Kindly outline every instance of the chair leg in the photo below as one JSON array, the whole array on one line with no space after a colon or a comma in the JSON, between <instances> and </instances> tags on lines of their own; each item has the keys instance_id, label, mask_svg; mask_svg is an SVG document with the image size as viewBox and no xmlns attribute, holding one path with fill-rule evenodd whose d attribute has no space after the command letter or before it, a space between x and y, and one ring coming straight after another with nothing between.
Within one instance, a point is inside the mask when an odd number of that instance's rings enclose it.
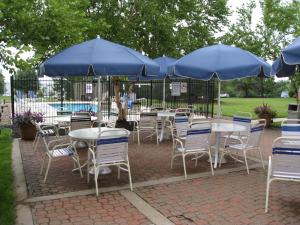
<instances>
[{"instance_id":1,"label":"chair leg","mask_svg":"<svg viewBox=\"0 0 300 225\"><path fill-rule=\"evenodd\" d=\"M118 167L118 173L117 178L120 179L120 165L116 166Z\"/></svg>"},{"instance_id":2,"label":"chair leg","mask_svg":"<svg viewBox=\"0 0 300 225\"><path fill-rule=\"evenodd\" d=\"M51 163L51 158L49 157L48 165L45 173L44 182L45 183L47 179L48 173Z\"/></svg>"},{"instance_id":3,"label":"chair leg","mask_svg":"<svg viewBox=\"0 0 300 225\"><path fill-rule=\"evenodd\" d=\"M221 150L219 161L219 169L221 166L222 162L224 155L224 154Z\"/></svg>"},{"instance_id":4,"label":"chair leg","mask_svg":"<svg viewBox=\"0 0 300 225\"><path fill-rule=\"evenodd\" d=\"M214 176L214 171L213 167L211 154L210 149L208 153L209 155L210 164L211 168L212 176Z\"/></svg>"},{"instance_id":5,"label":"chair leg","mask_svg":"<svg viewBox=\"0 0 300 225\"><path fill-rule=\"evenodd\" d=\"M261 160L263 168L264 170L265 168L262 155L260 148L258 148Z\"/></svg>"},{"instance_id":6,"label":"chair leg","mask_svg":"<svg viewBox=\"0 0 300 225\"><path fill-rule=\"evenodd\" d=\"M33 145L34 147L33 151L36 152L39 141L40 139L40 137L37 133L37 136L35 140Z\"/></svg>"},{"instance_id":7,"label":"chair leg","mask_svg":"<svg viewBox=\"0 0 300 225\"><path fill-rule=\"evenodd\" d=\"M159 135L157 127L156 129L156 133L157 145L159 144Z\"/></svg>"},{"instance_id":8,"label":"chair leg","mask_svg":"<svg viewBox=\"0 0 300 225\"><path fill-rule=\"evenodd\" d=\"M81 170L80 160L78 156L75 156L74 162L77 164L80 174L81 178L83 178L82 169Z\"/></svg>"},{"instance_id":9,"label":"chair leg","mask_svg":"<svg viewBox=\"0 0 300 225\"><path fill-rule=\"evenodd\" d=\"M249 174L248 161L247 163L246 151L243 151L245 163L247 171L248 175Z\"/></svg>"},{"instance_id":10,"label":"chair leg","mask_svg":"<svg viewBox=\"0 0 300 225\"><path fill-rule=\"evenodd\" d=\"M90 177L89 171L90 169L90 152L88 151L87 167L87 183L89 183Z\"/></svg>"},{"instance_id":11,"label":"chair leg","mask_svg":"<svg viewBox=\"0 0 300 225\"><path fill-rule=\"evenodd\" d=\"M40 175L42 175L43 170L46 156L44 154L42 161L42 163L40 171Z\"/></svg>"},{"instance_id":12,"label":"chair leg","mask_svg":"<svg viewBox=\"0 0 300 225\"><path fill-rule=\"evenodd\" d=\"M186 166L185 160L185 156L183 153L182 157L183 161L184 173L185 179L187 179Z\"/></svg>"},{"instance_id":13,"label":"chair leg","mask_svg":"<svg viewBox=\"0 0 300 225\"><path fill-rule=\"evenodd\" d=\"M269 158L268 172L267 177L267 181L266 192L266 196L265 209L265 213L269 212L268 211L269 195L270 184L271 182L270 183L271 168L271 159Z\"/></svg>"},{"instance_id":14,"label":"chair leg","mask_svg":"<svg viewBox=\"0 0 300 225\"><path fill-rule=\"evenodd\" d=\"M129 182L130 186L130 190L133 191L133 187L132 182L131 173L129 161L128 162L127 166L128 170Z\"/></svg>"},{"instance_id":15,"label":"chair leg","mask_svg":"<svg viewBox=\"0 0 300 225\"><path fill-rule=\"evenodd\" d=\"M140 145L140 133L138 129L137 132L138 145Z\"/></svg>"},{"instance_id":16,"label":"chair leg","mask_svg":"<svg viewBox=\"0 0 300 225\"><path fill-rule=\"evenodd\" d=\"M98 183L98 174L99 170L98 172L95 168L94 170L94 179L96 192L96 196L99 196Z\"/></svg>"}]
</instances>

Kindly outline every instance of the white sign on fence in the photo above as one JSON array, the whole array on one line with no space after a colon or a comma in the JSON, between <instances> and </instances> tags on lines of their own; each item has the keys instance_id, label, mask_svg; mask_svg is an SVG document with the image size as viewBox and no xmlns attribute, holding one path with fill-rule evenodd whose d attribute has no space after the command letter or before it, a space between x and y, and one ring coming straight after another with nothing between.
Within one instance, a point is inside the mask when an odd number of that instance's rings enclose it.
<instances>
[{"instance_id":1,"label":"white sign on fence","mask_svg":"<svg viewBox=\"0 0 300 225\"><path fill-rule=\"evenodd\" d=\"M93 87L91 83L87 83L86 86L86 93L88 94L92 94L93 92Z\"/></svg>"},{"instance_id":2,"label":"white sign on fence","mask_svg":"<svg viewBox=\"0 0 300 225\"><path fill-rule=\"evenodd\" d=\"M181 82L181 93L187 93L187 83L185 82Z\"/></svg>"},{"instance_id":3,"label":"white sign on fence","mask_svg":"<svg viewBox=\"0 0 300 225\"><path fill-rule=\"evenodd\" d=\"M171 94L173 96L180 96L180 90L181 86L180 82L172 82L171 85L172 85Z\"/></svg>"}]
</instances>

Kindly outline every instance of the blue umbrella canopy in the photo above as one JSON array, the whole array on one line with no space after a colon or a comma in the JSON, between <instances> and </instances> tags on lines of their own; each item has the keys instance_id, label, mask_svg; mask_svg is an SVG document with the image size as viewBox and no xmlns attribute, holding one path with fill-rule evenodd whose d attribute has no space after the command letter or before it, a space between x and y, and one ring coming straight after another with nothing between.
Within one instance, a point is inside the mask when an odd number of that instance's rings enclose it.
<instances>
[{"instance_id":1,"label":"blue umbrella canopy","mask_svg":"<svg viewBox=\"0 0 300 225\"><path fill-rule=\"evenodd\" d=\"M55 55L42 63L39 69L39 76L45 75L53 77L58 76L62 77L65 76L84 76L88 75L103 76L115 75L120 76L135 76L158 75L160 69L159 65L149 58L132 49L100 38L96 38L70 47Z\"/></svg>"},{"instance_id":2,"label":"blue umbrella canopy","mask_svg":"<svg viewBox=\"0 0 300 225\"><path fill-rule=\"evenodd\" d=\"M294 40L294 42L289 45L284 49L283 49L279 58L275 60L272 66L272 70L271 73L272 75L276 75L279 77L287 77L292 76L295 72L296 66L298 65L299 67L300 63L300 37L299 37Z\"/></svg>"},{"instance_id":3,"label":"blue umbrella canopy","mask_svg":"<svg viewBox=\"0 0 300 225\"><path fill-rule=\"evenodd\" d=\"M153 59L160 67L159 75L157 76L147 76L133 77L129 77L129 80L133 81L138 79L140 81L160 80L162 80L166 78L168 74L168 69L177 59L165 56L163 56Z\"/></svg>"},{"instance_id":4,"label":"blue umbrella canopy","mask_svg":"<svg viewBox=\"0 0 300 225\"><path fill-rule=\"evenodd\" d=\"M163 80L168 74L168 67L172 66L177 60L177 59L171 57L163 56L161 57L160 57L153 59L160 67L160 73L159 77L162 77Z\"/></svg>"},{"instance_id":5,"label":"blue umbrella canopy","mask_svg":"<svg viewBox=\"0 0 300 225\"><path fill-rule=\"evenodd\" d=\"M194 78L194 79L209 80L214 76L217 76L219 80L229 80L254 76L258 76L267 77L270 75L271 66L266 62L257 56L249 52L236 47L219 44L212 46L201 48L181 58L174 63L173 66L169 67L169 72L174 75L179 76Z\"/></svg>"}]
</instances>

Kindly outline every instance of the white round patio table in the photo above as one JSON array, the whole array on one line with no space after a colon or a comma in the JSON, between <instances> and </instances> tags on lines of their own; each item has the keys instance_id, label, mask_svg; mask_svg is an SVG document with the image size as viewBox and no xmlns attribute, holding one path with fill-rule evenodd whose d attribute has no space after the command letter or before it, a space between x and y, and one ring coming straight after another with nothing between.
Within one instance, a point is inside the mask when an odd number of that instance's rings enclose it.
<instances>
[{"instance_id":1,"label":"white round patio table","mask_svg":"<svg viewBox=\"0 0 300 225\"><path fill-rule=\"evenodd\" d=\"M83 140L87 141L88 144L91 145L91 143L96 141L99 138L100 132L105 131L111 131L109 132L102 133L103 137L108 136L108 137L112 137L116 136L117 137L124 134L124 132L122 132L122 129L116 128L101 127L101 129L98 128L100 127L97 127L93 128L86 128L74 130L69 132L68 135L73 139L79 140ZM107 174L111 173L111 172L110 168L106 167L103 167L100 173L103 174ZM87 163L87 162L82 166L82 167L88 164Z\"/></svg>"},{"instance_id":2,"label":"white round patio table","mask_svg":"<svg viewBox=\"0 0 300 225\"><path fill-rule=\"evenodd\" d=\"M214 159L214 168L216 168L218 163L219 153L220 143L221 133L227 132L226 133L240 132L247 131L247 127L239 124L231 123L219 122L215 122L213 123L212 124L212 132L215 132L216 136L216 149Z\"/></svg>"},{"instance_id":3,"label":"white round patio table","mask_svg":"<svg viewBox=\"0 0 300 225\"><path fill-rule=\"evenodd\" d=\"M163 111L158 111L157 113L157 117L161 117L162 126L161 131L160 138L160 142L162 142L164 137L165 129L165 123L167 118L175 117L175 112Z\"/></svg>"}]
</instances>

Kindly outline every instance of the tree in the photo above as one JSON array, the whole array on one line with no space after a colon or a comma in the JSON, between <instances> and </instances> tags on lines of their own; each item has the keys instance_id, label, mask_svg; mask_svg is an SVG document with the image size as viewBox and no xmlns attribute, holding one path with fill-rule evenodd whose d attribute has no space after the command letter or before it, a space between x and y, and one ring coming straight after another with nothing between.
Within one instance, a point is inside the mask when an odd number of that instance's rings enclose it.
<instances>
[{"instance_id":1,"label":"tree","mask_svg":"<svg viewBox=\"0 0 300 225\"><path fill-rule=\"evenodd\" d=\"M227 0L206 0L202 1L194 0L187 1L177 0L147 0L143 1L111 0L68 0L64 1L56 0L47 1L41 0L15 1L3 0L0 5L0 19L1 40L8 46L13 46L22 51L30 49L35 52L34 57L26 62L17 57L12 60L3 57L1 62L7 65L15 65L19 68L35 67L46 58L73 44L94 38L98 35L111 41L126 45L144 53L151 57L156 57L165 54L176 57L196 49L215 42L214 34L221 31L223 27L227 25L227 18L230 12L227 6Z\"/></svg>"},{"instance_id":2,"label":"tree","mask_svg":"<svg viewBox=\"0 0 300 225\"><path fill-rule=\"evenodd\" d=\"M281 49L289 43L300 31L300 17L297 15L300 10L300 2L296 1L289 2L277 0L265 0L260 2L260 6L264 15L259 22L254 27L252 11L256 6L255 1L251 1L246 4L243 4L237 11L238 17L239 19L230 25L227 33L221 36L219 40L226 44L233 45L249 51L267 60L275 60L280 54ZM259 93L260 98L266 96L266 93L273 93L269 95L275 96L275 93L272 88L275 84L274 79L268 79L262 80L258 78L252 78L250 79L241 79L238 87L245 92L244 96L252 96L250 95L257 96L254 92Z\"/></svg>"},{"instance_id":3,"label":"tree","mask_svg":"<svg viewBox=\"0 0 300 225\"><path fill-rule=\"evenodd\" d=\"M18 70L15 76L14 75L14 80L17 81L13 84L15 84L15 89L20 90L21 90L25 93L28 93L28 91L33 91L37 92L38 88L38 80L36 72L33 70L27 70L21 71L23 70Z\"/></svg>"}]
</instances>

